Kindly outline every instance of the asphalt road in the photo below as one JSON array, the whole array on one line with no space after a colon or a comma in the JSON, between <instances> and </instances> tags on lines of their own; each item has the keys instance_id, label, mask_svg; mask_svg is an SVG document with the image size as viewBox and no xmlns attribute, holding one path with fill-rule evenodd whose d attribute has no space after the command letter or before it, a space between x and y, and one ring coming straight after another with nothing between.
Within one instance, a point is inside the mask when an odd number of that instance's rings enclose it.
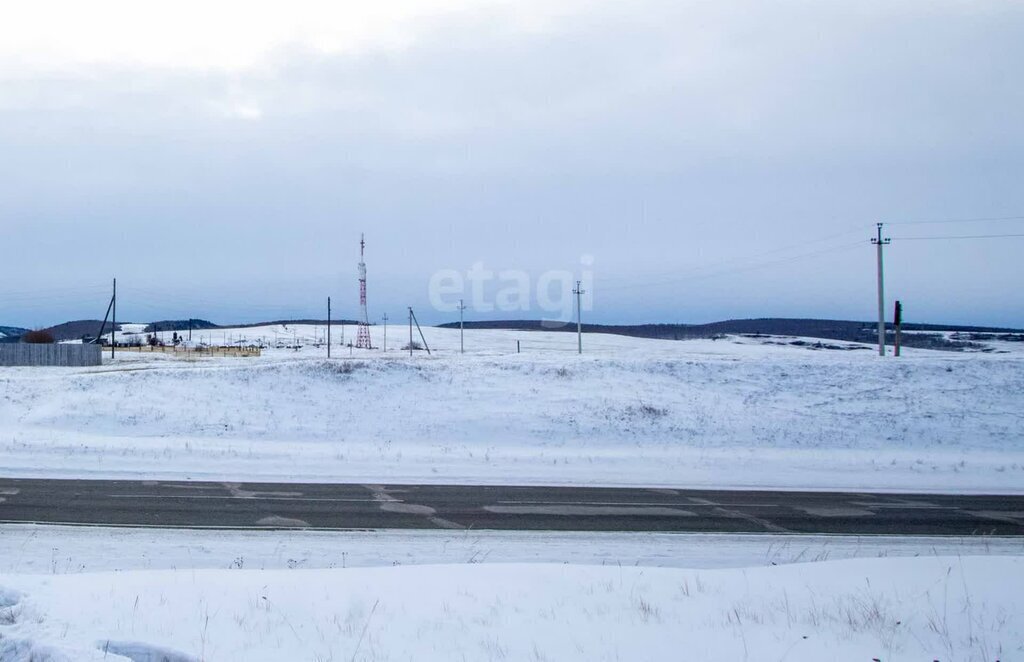
<instances>
[{"instance_id":1,"label":"asphalt road","mask_svg":"<svg viewBox=\"0 0 1024 662\"><path fill-rule=\"evenodd\" d=\"M410 485L307 484L0 479L0 522L26 522L209 528L420 529L440 528L465 529L698 532L736 532L1024 536L1024 496L735 491L622 488Z\"/></svg>"}]
</instances>

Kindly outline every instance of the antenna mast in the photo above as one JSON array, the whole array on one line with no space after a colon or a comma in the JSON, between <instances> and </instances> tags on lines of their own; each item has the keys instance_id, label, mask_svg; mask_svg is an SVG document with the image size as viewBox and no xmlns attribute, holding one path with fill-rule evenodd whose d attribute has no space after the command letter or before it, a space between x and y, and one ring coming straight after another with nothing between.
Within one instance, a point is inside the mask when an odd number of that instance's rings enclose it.
<instances>
[{"instance_id":1,"label":"antenna mast","mask_svg":"<svg viewBox=\"0 0 1024 662\"><path fill-rule=\"evenodd\" d=\"M360 248L360 261L358 266L359 274L360 304L360 317L358 325L357 336L355 348L372 349L369 331L366 292L366 265L364 260L365 244L365 240L364 235L361 235Z\"/></svg>"}]
</instances>

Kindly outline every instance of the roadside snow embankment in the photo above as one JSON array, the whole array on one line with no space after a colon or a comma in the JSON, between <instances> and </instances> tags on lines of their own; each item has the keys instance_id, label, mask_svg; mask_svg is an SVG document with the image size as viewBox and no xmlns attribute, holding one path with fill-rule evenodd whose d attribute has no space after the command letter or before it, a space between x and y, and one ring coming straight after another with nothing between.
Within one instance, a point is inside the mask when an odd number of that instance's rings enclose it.
<instances>
[{"instance_id":1,"label":"roadside snow embankment","mask_svg":"<svg viewBox=\"0 0 1024 662\"><path fill-rule=\"evenodd\" d=\"M729 343L649 341L603 339L612 349L583 358L552 351L529 354L403 356L375 353L328 362L310 352L269 352L259 359L219 359L191 363L130 355L102 368L82 370L10 369L0 372L0 475L329 481L530 483L1021 492L1024 478L1024 359L1017 356L961 356L922 351L897 360L880 360L863 352L835 352Z\"/></svg>"},{"instance_id":2,"label":"roadside snow embankment","mask_svg":"<svg viewBox=\"0 0 1024 662\"><path fill-rule=\"evenodd\" d=\"M695 570L551 565L463 565L304 571L188 570L46 576L12 575L0 579L0 659L12 662L32 660L246 660L525 660L658 660L688 658L711 661L766 660L1016 659L1024 653L1022 630L1024 560L1020 557L966 557L837 561L741 570Z\"/></svg>"}]
</instances>

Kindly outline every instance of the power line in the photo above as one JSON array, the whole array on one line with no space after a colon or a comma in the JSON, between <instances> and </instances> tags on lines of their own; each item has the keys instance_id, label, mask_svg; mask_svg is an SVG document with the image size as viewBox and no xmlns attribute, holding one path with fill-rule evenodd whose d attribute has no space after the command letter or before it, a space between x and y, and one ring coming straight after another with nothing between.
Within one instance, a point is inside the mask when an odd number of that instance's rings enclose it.
<instances>
[{"instance_id":1,"label":"power line","mask_svg":"<svg viewBox=\"0 0 1024 662\"><path fill-rule=\"evenodd\" d=\"M1017 233L1013 234L1000 234L978 235L960 235L938 236L895 237L895 239L900 240L950 240L973 239L1007 238L1020 237L1024 237L1024 233Z\"/></svg>"},{"instance_id":2,"label":"power line","mask_svg":"<svg viewBox=\"0 0 1024 662\"><path fill-rule=\"evenodd\" d=\"M664 277L689 279L692 275L710 269L715 269L741 263L803 247L809 244L818 244L854 234L859 234L869 227L875 227L865 224L853 229L801 242L754 253L697 266L682 270L674 270L651 273L646 277L656 279ZM634 284L625 284L613 287L617 289L644 287L651 283L648 279ZM742 265L737 268L747 268Z\"/></svg>"},{"instance_id":3,"label":"power line","mask_svg":"<svg viewBox=\"0 0 1024 662\"><path fill-rule=\"evenodd\" d=\"M103 296L107 298L103 293L109 292L109 284L91 286L87 285L68 288L44 288L32 290L24 290L0 292L0 301L6 304L29 302L53 302Z\"/></svg>"},{"instance_id":4,"label":"power line","mask_svg":"<svg viewBox=\"0 0 1024 662\"><path fill-rule=\"evenodd\" d=\"M886 222L890 225L908 225L931 224L964 223L989 222L1018 221L1024 220L1024 215L1017 215L1015 216L985 217L967 218L931 219Z\"/></svg>"},{"instance_id":5,"label":"power line","mask_svg":"<svg viewBox=\"0 0 1024 662\"><path fill-rule=\"evenodd\" d=\"M35 287L30 289L20 290L4 290L9 294L18 294L35 295L51 293L60 293L72 291L100 290L109 288L109 283L97 283L90 284L88 283L78 284L73 287L60 286L44 287Z\"/></svg>"},{"instance_id":6,"label":"power line","mask_svg":"<svg viewBox=\"0 0 1024 662\"><path fill-rule=\"evenodd\" d=\"M740 258L730 259L680 272L678 277L667 279L607 286L602 288L604 292L651 286L666 285L730 275L752 271L839 251L861 245L864 241L857 241L785 257L780 259L739 266L732 268L716 269L716 267L724 266L790 250L804 244L797 244L778 248ZM894 237L893 240L958 240L1024 237L1024 233L1003 233L1005 234ZM909 221L893 223L892 225L970 222L984 222L1024 220L1024 216L1004 216L1002 217L987 217ZM852 230L812 240L807 243L819 243L861 231Z\"/></svg>"},{"instance_id":7,"label":"power line","mask_svg":"<svg viewBox=\"0 0 1024 662\"><path fill-rule=\"evenodd\" d=\"M747 265L729 269L722 269L708 273L696 273L676 278L658 281L648 281L642 283L603 287L601 291L612 291L640 287L676 284L691 281L743 273L790 262L819 256L864 245L867 240L858 240L858 241L830 247L751 265Z\"/></svg>"}]
</instances>

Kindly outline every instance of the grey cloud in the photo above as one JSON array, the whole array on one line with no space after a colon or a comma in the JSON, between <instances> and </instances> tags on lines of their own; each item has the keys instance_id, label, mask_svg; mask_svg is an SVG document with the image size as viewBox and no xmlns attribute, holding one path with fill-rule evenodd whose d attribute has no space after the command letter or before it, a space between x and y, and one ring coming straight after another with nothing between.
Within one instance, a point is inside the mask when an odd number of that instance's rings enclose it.
<instances>
[{"instance_id":1,"label":"grey cloud","mask_svg":"<svg viewBox=\"0 0 1024 662\"><path fill-rule=\"evenodd\" d=\"M0 175L6 183L0 206L4 231L2 296L83 279L103 283L112 271L150 292L149 307L180 310L196 297L211 317L290 306L316 306L323 296L352 290L355 236L369 233L371 288L379 307L426 301L425 283L436 268L466 269L479 259L498 269L575 269L582 253L596 256L598 318L698 320L727 316L790 314L871 317L873 284L870 249L686 281L689 268L723 261L852 229L869 233L874 220L1023 214L1024 91L1015 81L1024 11L1014 3L850 3L603 3L553 30L530 34L508 30L498 17L435 21L408 50L329 56L290 46L258 69L232 73L107 68L6 81L0 96ZM973 243L894 246L891 286L928 318L1024 324L1005 304L1019 299L1019 271L1007 245ZM1 324L86 314L4 305ZM259 120L230 116L232 107L261 109ZM627 286L647 282L643 297Z\"/></svg>"}]
</instances>

